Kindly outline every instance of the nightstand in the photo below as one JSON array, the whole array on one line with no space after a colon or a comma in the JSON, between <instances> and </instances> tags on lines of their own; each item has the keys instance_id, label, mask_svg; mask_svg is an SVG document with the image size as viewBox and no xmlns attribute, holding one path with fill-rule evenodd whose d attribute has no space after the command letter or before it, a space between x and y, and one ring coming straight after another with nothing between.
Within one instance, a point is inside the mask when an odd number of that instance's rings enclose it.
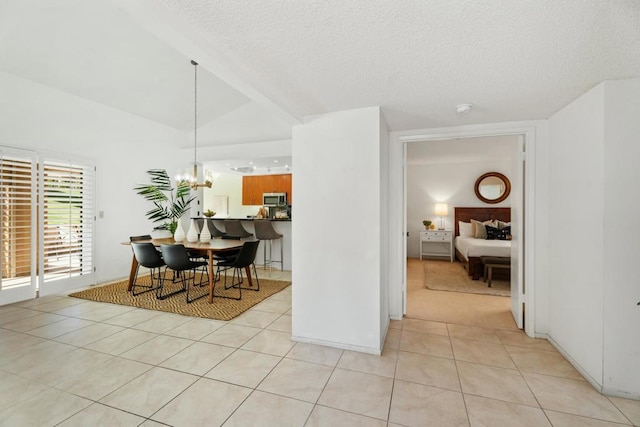
<instances>
[{"instance_id":1,"label":"nightstand","mask_svg":"<svg viewBox=\"0 0 640 427\"><path fill-rule=\"evenodd\" d=\"M450 258L451 262L454 262L453 241L453 231L449 230L425 230L420 232L420 260L422 260L424 256L437 256L441 257L445 256Z\"/></svg>"}]
</instances>

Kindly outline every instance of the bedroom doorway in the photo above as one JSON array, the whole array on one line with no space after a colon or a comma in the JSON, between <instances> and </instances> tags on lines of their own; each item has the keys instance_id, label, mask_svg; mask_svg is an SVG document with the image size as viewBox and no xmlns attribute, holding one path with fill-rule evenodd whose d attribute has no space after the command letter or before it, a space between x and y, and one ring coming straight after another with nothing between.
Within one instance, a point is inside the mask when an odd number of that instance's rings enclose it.
<instances>
[{"instance_id":1,"label":"bedroom doorway","mask_svg":"<svg viewBox=\"0 0 640 427\"><path fill-rule=\"evenodd\" d=\"M474 181L483 173L492 171L505 172L511 181L511 196L498 206L511 208L511 224L513 237L511 252L511 298L471 295L460 292L420 294L424 301L419 301L415 306L425 303L424 307L432 313L438 311L442 320L464 318L466 324L487 321L500 323L499 328L506 329L514 325L521 329L531 325L525 325L524 294L524 238L525 186L526 167L524 154L527 134L511 132L497 135L467 135L460 137L415 138L404 142L404 202L405 268L404 315L410 315L407 299L416 294L415 287L424 271L413 262L417 251L422 252L422 240L420 230L423 220L430 220L453 234L459 227L454 227L455 219L454 215L455 207L486 207L491 206L478 199L473 192ZM447 203L448 214L443 217L435 217L435 204ZM435 262L429 262L434 268L444 266ZM487 286L481 279L475 285ZM457 267L461 269L461 263L456 260ZM455 235L450 245L454 247ZM423 185L415 185L418 180ZM488 323L492 328L496 323ZM428 287L425 280L424 287Z\"/></svg>"}]
</instances>

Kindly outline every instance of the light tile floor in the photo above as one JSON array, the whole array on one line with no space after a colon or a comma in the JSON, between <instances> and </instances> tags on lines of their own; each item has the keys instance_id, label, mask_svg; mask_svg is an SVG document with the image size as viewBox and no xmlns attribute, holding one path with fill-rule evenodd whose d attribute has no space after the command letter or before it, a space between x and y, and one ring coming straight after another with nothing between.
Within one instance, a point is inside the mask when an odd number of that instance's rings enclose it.
<instances>
[{"instance_id":1,"label":"light tile floor","mask_svg":"<svg viewBox=\"0 0 640 427\"><path fill-rule=\"evenodd\" d=\"M287 288L230 322L190 318L146 310L91 302L63 296L53 296L0 307L0 426L375 426L640 426L640 402L603 396L597 393L547 341L528 338L521 332L412 319L391 322L382 356L377 356L289 341L291 326L291 288Z\"/></svg>"}]
</instances>

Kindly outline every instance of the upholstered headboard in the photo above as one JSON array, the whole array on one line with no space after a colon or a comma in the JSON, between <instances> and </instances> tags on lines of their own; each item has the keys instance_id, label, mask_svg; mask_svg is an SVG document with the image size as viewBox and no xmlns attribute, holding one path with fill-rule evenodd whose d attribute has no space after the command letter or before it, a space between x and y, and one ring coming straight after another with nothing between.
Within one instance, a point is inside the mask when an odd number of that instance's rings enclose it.
<instances>
[{"instance_id":1,"label":"upholstered headboard","mask_svg":"<svg viewBox=\"0 0 640 427\"><path fill-rule=\"evenodd\" d=\"M483 221L495 219L507 222L510 222L511 218L511 208L483 207L454 207L455 224L454 222L455 237L459 235L459 221L468 222L472 219Z\"/></svg>"}]
</instances>

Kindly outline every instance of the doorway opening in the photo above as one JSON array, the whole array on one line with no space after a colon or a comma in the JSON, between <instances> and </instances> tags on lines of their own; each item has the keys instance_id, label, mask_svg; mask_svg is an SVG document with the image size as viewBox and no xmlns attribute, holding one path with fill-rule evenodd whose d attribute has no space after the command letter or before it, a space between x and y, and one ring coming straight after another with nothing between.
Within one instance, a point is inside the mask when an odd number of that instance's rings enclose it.
<instances>
[{"instance_id":1,"label":"doorway opening","mask_svg":"<svg viewBox=\"0 0 640 427\"><path fill-rule=\"evenodd\" d=\"M469 135L464 137L415 139L404 143L404 177L405 271L404 314L408 317L500 329L524 329L524 210L526 169L524 162L526 134L510 133L498 135ZM454 211L458 208L481 208L493 206L512 211L509 225L513 230L513 241L509 241L506 255L511 267L505 291L501 293L488 288L482 277L478 280L465 279L469 268L468 260L456 246L459 230ZM478 196L474 184L478 178L488 172L498 172L508 176L514 192L508 197L492 205ZM436 235L444 240L439 243L444 252L442 257L427 256L422 260L424 241ZM455 286L432 286L436 280L457 281ZM436 231L424 231L423 221L438 224ZM442 215L442 205L448 208L448 212ZM456 261L448 265L453 253ZM435 251L426 251L432 255Z\"/></svg>"}]
</instances>

